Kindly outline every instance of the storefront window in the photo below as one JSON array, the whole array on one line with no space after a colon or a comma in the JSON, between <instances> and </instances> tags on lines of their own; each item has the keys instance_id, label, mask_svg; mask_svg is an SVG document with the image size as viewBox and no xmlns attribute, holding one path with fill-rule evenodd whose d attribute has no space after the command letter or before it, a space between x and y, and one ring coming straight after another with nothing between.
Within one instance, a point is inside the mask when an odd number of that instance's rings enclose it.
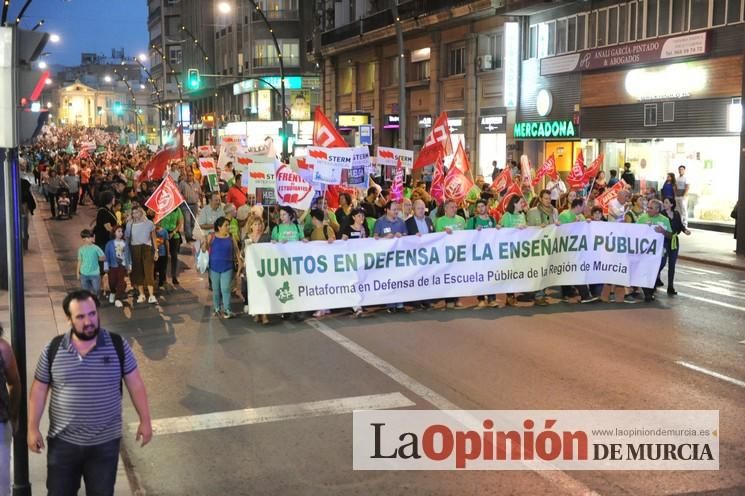
<instances>
[{"instance_id":1,"label":"storefront window","mask_svg":"<svg viewBox=\"0 0 745 496\"><path fill-rule=\"evenodd\" d=\"M686 165L686 175L690 183L689 200L689 211L694 221L708 222L731 223L729 215L738 197L739 153L739 137L697 137L695 138L670 138L646 140L605 141L598 143L592 140L583 141L586 160L597 155L594 151L595 147L604 154L604 169L607 175L613 169L623 172L623 162L630 162L636 179L635 191L645 191L651 187L659 191L667 173L672 172L676 174L680 165Z\"/></svg>"}]
</instances>

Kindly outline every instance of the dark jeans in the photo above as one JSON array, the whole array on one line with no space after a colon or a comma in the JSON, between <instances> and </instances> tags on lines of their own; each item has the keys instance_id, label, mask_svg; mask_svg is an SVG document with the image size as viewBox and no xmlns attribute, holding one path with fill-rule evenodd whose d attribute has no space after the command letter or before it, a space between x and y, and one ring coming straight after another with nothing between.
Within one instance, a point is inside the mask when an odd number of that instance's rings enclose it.
<instances>
[{"instance_id":1,"label":"dark jeans","mask_svg":"<svg viewBox=\"0 0 745 496\"><path fill-rule=\"evenodd\" d=\"M176 279L178 275L179 260L178 255L181 246L182 240L179 238L176 239L172 238L169 239L170 261L170 267L171 275L172 279Z\"/></svg>"},{"instance_id":2,"label":"dark jeans","mask_svg":"<svg viewBox=\"0 0 745 496\"><path fill-rule=\"evenodd\" d=\"M157 282L157 286L164 286L166 279L168 267L169 256L167 255L159 255L158 259L154 265L154 273L158 276L154 278Z\"/></svg>"},{"instance_id":3,"label":"dark jeans","mask_svg":"<svg viewBox=\"0 0 745 496\"><path fill-rule=\"evenodd\" d=\"M668 281L667 286L668 290L674 289L674 280L676 264L678 256L679 249L672 250L668 244L666 243L660 267L658 274L658 279L660 279L661 272L664 268L668 259L669 259L668 276Z\"/></svg>"},{"instance_id":4,"label":"dark jeans","mask_svg":"<svg viewBox=\"0 0 745 496\"><path fill-rule=\"evenodd\" d=\"M77 496L80 485L81 475L85 483L87 496L113 496L115 484L119 453L120 439L92 446L80 446L58 439L49 438L48 442L47 465L47 484L48 496Z\"/></svg>"}]
</instances>

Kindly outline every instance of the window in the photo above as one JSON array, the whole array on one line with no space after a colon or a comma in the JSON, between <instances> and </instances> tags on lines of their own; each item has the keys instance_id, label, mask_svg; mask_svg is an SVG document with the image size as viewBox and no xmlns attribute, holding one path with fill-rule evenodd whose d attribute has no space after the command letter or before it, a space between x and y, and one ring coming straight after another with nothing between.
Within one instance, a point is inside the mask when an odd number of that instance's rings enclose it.
<instances>
[{"instance_id":1,"label":"window","mask_svg":"<svg viewBox=\"0 0 745 496\"><path fill-rule=\"evenodd\" d=\"M644 104L644 127L652 127L657 126L657 104Z\"/></svg>"},{"instance_id":2,"label":"window","mask_svg":"<svg viewBox=\"0 0 745 496\"><path fill-rule=\"evenodd\" d=\"M168 49L168 57L170 64L175 66L177 65L181 65L182 61L182 46L170 46Z\"/></svg>"},{"instance_id":3,"label":"window","mask_svg":"<svg viewBox=\"0 0 745 496\"><path fill-rule=\"evenodd\" d=\"M538 24L538 58L545 58L548 54L548 26L546 23Z\"/></svg>"},{"instance_id":4,"label":"window","mask_svg":"<svg viewBox=\"0 0 745 496\"><path fill-rule=\"evenodd\" d=\"M368 92L373 90L375 86L376 72L376 64L372 62L359 64L358 68L357 91L360 92Z\"/></svg>"},{"instance_id":5,"label":"window","mask_svg":"<svg viewBox=\"0 0 745 496\"><path fill-rule=\"evenodd\" d=\"M714 26L720 26L725 24L726 20L727 0L713 0L712 17L713 15L712 24ZM733 2L735 0L729 0L729 2Z\"/></svg>"},{"instance_id":6,"label":"window","mask_svg":"<svg viewBox=\"0 0 745 496\"><path fill-rule=\"evenodd\" d=\"M619 27L618 16L618 7L610 7L608 10L608 29L607 40L608 44L616 44L618 41L618 31Z\"/></svg>"},{"instance_id":7,"label":"window","mask_svg":"<svg viewBox=\"0 0 745 496\"><path fill-rule=\"evenodd\" d=\"M567 52L574 52L577 48L577 39L576 41L577 33L577 17L572 17L568 19L567 30L568 35L567 48Z\"/></svg>"},{"instance_id":8,"label":"window","mask_svg":"<svg viewBox=\"0 0 745 496\"><path fill-rule=\"evenodd\" d=\"M646 24L645 37L649 38L657 36L657 0L647 0L646 3L647 8L646 15Z\"/></svg>"},{"instance_id":9,"label":"window","mask_svg":"<svg viewBox=\"0 0 745 496\"><path fill-rule=\"evenodd\" d=\"M281 19L293 19L298 17L298 4L299 0L260 0L259 5L264 13L268 20ZM260 20L258 13L255 13L254 20Z\"/></svg>"},{"instance_id":10,"label":"window","mask_svg":"<svg viewBox=\"0 0 745 496\"><path fill-rule=\"evenodd\" d=\"M672 18L671 33L678 33L688 31L688 12L689 0L673 0L672 9Z\"/></svg>"},{"instance_id":11,"label":"window","mask_svg":"<svg viewBox=\"0 0 745 496\"><path fill-rule=\"evenodd\" d=\"M556 22L556 55L568 52L567 51L567 29L568 19L563 19Z\"/></svg>"},{"instance_id":12,"label":"window","mask_svg":"<svg viewBox=\"0 0 745 496\"><path fill-rule=\"evenodd\" d=\"M337 95L347 95L352 93L353 71L353 67L344 67L339 70L337 77Z\"/></svg>"},{"instance_id":13,"label":"window","mask_svg":"<svg viewBox=\"0 0 745 496\"><path fill-rule=\"evenodd\" d=\"M555 55L556 51L556 22L549 22L548 25L548 39L547 37L548 42L547 53L550 56Z\"/></svg>"},{"instance_id":14,"label":"window","mask_svg":"<svg viewBox=\"0 0 745 496\"><path fill-rule=\"evenodd\" d=\"M741 3L735 0L731 0L728 2L727 15L727 19L728 23L736 23L740 21L742 17L741 9L742 7Z\"/></svg>"},{"instance_id":15,"label":"window","mask_svg":"<svg viewBox=\"0 0 745 496\"><path fill-rule=\"evenodd\" d=\"M690 30L703 29L709 27L709 0L691 0L690 25Z\"/></svg>"},{"instance_id":16,"label":"window","mask_svg":"<svg viewBox=\"0 0 745 496\"><path fill-rule=\"evenodd\" d=\"M465 46L456 46L454 47L450 47L448 51L448 76L456 75L465 73Z\"/></svg>"},{"instance_id":17,"label":"window","mask_svg":"<svg viewBox=\"0 0 745 496\"><path fill-rule=\"evenodd\" d=\"M586 37L587 15L582 14L577 16L577 50L583 50L587 48Z\"/></svg>"},{"instance_id":18,"label":"window","mask_svg":"<svg viewBox=\"0 0 745 496\"><path fill-rule=\"evenodd\" d=\"M627 5L620 5L618 8L618 43L624 43L627 41L628 29Z\"/></svg>"},{"instance_id":19,"label":"window","mask_svg":"<svg viewBox=\"0 0 745 496\"><path fill-rule=\"evenodd\" d=\"M529 54L529 58L537 58L538 32L538 26L534 25L530 27L529 34L529 48L528 52Z\"/></svg>"},{"instance_id":20,"label":"window","mask_svg":"<svg viewBox=\"0 0 745 496\"><path fill-rule=\"evenodd\" d=\"M597 12L595 11L590 14L589 18L589 22L587 30L588 31L587 42L587 48L594 48L596 45L597 20Z\"/></svg>"},{"instance_id":21,"label":"window","mask_svg":"<svg viewBox=\"0 0 745 496\"><path fill-rule=\"evenodd\" d=\"M597 17L597 31L596 46L600 47L606 45L608 40L607 35L607 10L599 10Z\"/></svg>"},{"instance_id":22,"label":"window","mask_svg":"<svg viewBox=\"0 0 745 496\"><path fill-rule=\"evenodd\" d=\"M241 51L238 54L238 67L237 65L238 70L238 74L242 74L243 73L244 61L244 55Z\"/></svg>"},{"instance_id":23,"label":"window","mask_svg":"<svg viewBox=\"0 0 745 496\"><path fill-rule=\"evenodd\" d=\"M169 16L165 18L166 24L166 36L176 36L180 31L180 18L177 16Z\"/></svg>"},{"instance_id":24,"label":"window","mask_svg":"<svg viewBox=\"0 0 745 496\"><path fill-rule=\"evenodd\" d=\"M629 26L628 35L628 41L635 41L637 38L637 18L638 6L636 2L633 2L628 5L628 22Z\"/></svg>"},{"instance_id":25,"label":"window","mask_svg":"<svg viewBox=\"0 0 745 496\"><path fill-rule=\"evenodd\" d=\"M292 67L298 67L300 64L300 47L299 40L279 40L284 65Z\"/></svg>"},{"instance_id":26,"label":"window","mask_svg":"<svg viewBox=\"0 0 745 496\"><path fill-rule=\"evenodd\" d=\"M637 4L636 21L636 39L638 40L643 39L644 35L644 7L645 5L644 0L640 0Z\"/></svg>"},{"instance_id":27,"label":"window","mask_svg":"<svg viewBox=\"0 0 745 496\"><path fill-rule=\"evenodd\" d=\"M397 85L399 82L399 57L393 57L388 59L387 64L389 68L387 74L386 85L389 86Z\"/></svg>"},{"instance_id":28,"label":"window","mask_svg":"<svg viewBox=\"0 0 745 496\"><path fill-rule=\"evenodd\" d=\"M486 36L486 44L487 54L492 56L492 68L495 69L502 67L502 59L503 37L501 33L494 33Z\"/></svg>"},{"instance_id":29,"label":"window","mask_svg":"<svg viewBox=\"0 0 745 496\"><path fill-rule=\"evenodd\" d=\"M279 58L273 40L255 40L254 45L254 67L279 67ZM280 47L284 64L287 66L299 66L299 40L278 40Z\"/></svg>"},{"instance_id":30,"label":"window","mask_svg":"<svg viewBox=\"0 0 745 496\"><path fill-rule=\"evenodd\" d=\"M670 30L669 26L670 8L670 0L659 0L658 9L658 36L663 36L669 34Z\"/></svg>"},{"instance_id":31,"label":"window","mask_svg":"<svg viewBox=\"0 0 745 496\"><path fill-rule=\"evenodd\" d=\"M412 81L421 81L426 80L430 78L430 61L428 60L417 62L412 64L412 73L408 80Z\"/></svg>"}]
</instances>

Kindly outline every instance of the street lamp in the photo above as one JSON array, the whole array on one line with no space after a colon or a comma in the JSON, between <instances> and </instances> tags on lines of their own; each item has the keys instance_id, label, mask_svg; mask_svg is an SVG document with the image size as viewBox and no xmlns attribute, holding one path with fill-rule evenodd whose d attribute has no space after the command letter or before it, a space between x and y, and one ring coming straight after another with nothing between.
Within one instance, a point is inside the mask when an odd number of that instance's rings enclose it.
<instances>
[{"instance_id":1,"label":"street lamp","mask_svg":"<svg viewBox=\"0 0 745 496\"><path fill-rule=\"evenodd\" d=\"M49 41L53 43L59 43L61 40L60 36L57 34L51 34L49 38Z\"/></svg>"},{"instance_id":2,"label":"street lamp","mask_svg":"<svg viewBox=\"0 0 745 496\"><path fill-rule=\"evenodd\" d=\"M107 75L105 75L104 80L107 83L111 83L112 81L112 80L111 76Z\"/></svg>"},{"instance_id":3,"label":"street lamp","mask_svg":"<svg viewBox=\"0 0 745 496\"><path fill-rule=\"evenodd\" d=\"M221 14L229 14L232 10L232 8L229 2L225 1L220 1L217 6L218 10Z\"/></svg>"},{"instance_id":4,"label":"street lamp","mask_svg":"<svg viewBox=\"0 0 745 496\"><path fill-rule=\"evenodd\" d=\"M147 59L148 58L146 54L144 53L140 53L137 58L138 58L140 62L145 62Z\"/></svg>"},{"instance_id":5,"label":"street lamp","mask_svg":"<svg viewBox=\"0 0 745 496\"><path fill-rule=\"evenodd\" d=\"M46 62L42 61L41 60L38 64L39 69L40 69L44 70L48 68L48 64Z\"/></svg>"}]
</instances>

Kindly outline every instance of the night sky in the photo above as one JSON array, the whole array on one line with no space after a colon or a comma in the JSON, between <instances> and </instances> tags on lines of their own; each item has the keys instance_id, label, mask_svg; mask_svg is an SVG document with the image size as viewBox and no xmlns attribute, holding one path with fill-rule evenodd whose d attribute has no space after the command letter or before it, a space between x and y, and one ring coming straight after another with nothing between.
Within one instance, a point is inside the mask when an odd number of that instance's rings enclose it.
<instances>
[{"instance_id":1,"label":"night sky","mask_svg":"<svg viewBox=\"0 0 745 496\"><path fill-rule=\"evenodd\" d=\"M84 52L101 53L109 57L113 48L124 48L126 56L133 56L146 50L148 45L147 16L147 0L33 0L23 17L20 24L22 28L30 29L42 18L46 22L39 30L57 34L62 38L59 44L48 43L44 51L52 53L44 58L49 64L76 65L80 64L80 54ZM26 0L11 0L8 20L13 22Z\"/></svg>"}]
</instances>

